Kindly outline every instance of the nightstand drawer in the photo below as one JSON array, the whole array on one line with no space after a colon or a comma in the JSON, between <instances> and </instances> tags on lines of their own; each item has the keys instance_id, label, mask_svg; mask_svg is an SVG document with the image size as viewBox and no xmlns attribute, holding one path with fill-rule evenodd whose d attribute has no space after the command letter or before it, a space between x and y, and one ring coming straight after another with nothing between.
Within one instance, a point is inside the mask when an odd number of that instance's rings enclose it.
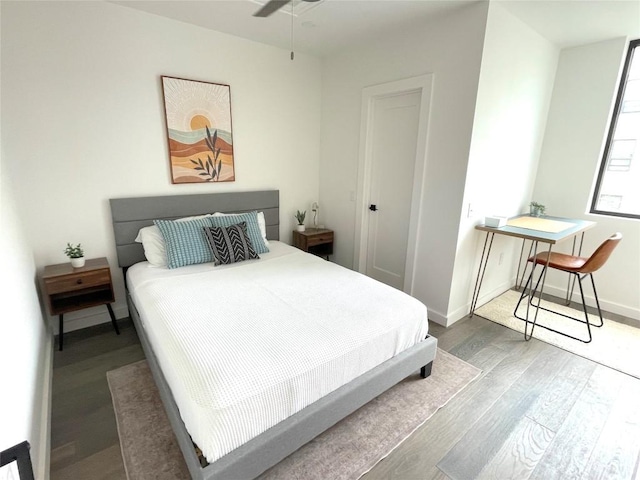
<instances>
[{"instance_id":1,"label":"nightstand drawer","mask_svg":"<svg viewBox=\"0 0 640 480\"><path fill-rule=\"evenodd\" d=\"M333 236L334 238L333 232L328 232L320 234L307 237L307 246L313 246L321 244L329 243L333 242Z\"/></svg>"},{"instance_id":2,"label":"nightstand drawer","mask_svg":"<svg viewBox=\"0 0 640 480\"><path fill-rule=\"evenodd\" d=\"M54 294L62 292L69 292L88 288L92 287L105 285L109 286L111 281L109 271L105 269L96 271L79 273L75 275L45 279L44 283L48 294Z\"/></svg>"}]
</instances>

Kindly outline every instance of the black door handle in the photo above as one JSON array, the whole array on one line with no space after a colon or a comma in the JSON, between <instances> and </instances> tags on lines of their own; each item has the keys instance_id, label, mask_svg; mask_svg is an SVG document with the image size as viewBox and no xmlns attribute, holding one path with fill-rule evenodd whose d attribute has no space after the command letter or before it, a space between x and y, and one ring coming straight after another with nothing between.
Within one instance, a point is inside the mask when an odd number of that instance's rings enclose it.
<instances>
[{"instance_id":1,"label":"black door handle","mask_svg":"<svg viewBox=\"0 0 640 480\"><path fill-rule=\"evenodd\" d=\"M375 204L371 204L369 207L369 210L374 211L374 212L378 210L377 206Z\"/></svg>"}]
</instances>

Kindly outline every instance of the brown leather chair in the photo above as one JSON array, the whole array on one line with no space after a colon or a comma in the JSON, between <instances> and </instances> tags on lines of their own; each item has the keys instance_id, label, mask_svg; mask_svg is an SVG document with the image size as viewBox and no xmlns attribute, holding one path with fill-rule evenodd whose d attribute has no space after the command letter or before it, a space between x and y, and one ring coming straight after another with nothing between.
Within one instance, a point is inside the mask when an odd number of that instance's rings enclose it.
<instances>
[{"instance_id":1,"label":"brown leather chair","mask_svg":"<svg viewBox=\"0 0 640 480\"><path fill-rule=\"evenodd\" d=\"M593 273L600 269L607 261L614 249L622 239L622 234L618 232L603 242L589 258L559 253L551 252L547 263L548 252L541 252L527 260L533 264L532 271L526 283L519 301L514 311L514 316L528 323L532 323L531 335L536 325L535 320L531 322L525 318L518 316L516 313L522 301L527 295L527 286L531 285L536 265L542 265L543 269L530 296L529 303L533 306L552 313L586 324L588 332L588 341L542 325L537 326L586 343L592 342L591 326L600 327L604 324L593 277ZM547 267L563 271L573 275L578 281L585 318L584 319L574 317L537 305L532 302ZM582 281L586 276L590 277L600 321L598 325L589 322L582 283ZM527 337L525 326L525 339Z\"/></svg>"}]
</instances>

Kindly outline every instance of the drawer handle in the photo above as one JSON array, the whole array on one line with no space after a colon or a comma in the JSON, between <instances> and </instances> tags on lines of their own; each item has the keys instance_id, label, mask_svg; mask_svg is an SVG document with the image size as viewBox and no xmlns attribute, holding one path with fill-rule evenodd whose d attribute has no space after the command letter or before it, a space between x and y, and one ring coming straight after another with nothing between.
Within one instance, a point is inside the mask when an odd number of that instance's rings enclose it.
<instances>
[{"instance_id":1,"label":"drawer handle","mask_svg":"<svg viewBox=\"0 0 640 480\"><path fill-rule=\"evenodd\" d=\"M77 279L77 283L76 281L77 284L82 284L83 282L83 280L81 279Z\"/></svg>"}]
</instances>

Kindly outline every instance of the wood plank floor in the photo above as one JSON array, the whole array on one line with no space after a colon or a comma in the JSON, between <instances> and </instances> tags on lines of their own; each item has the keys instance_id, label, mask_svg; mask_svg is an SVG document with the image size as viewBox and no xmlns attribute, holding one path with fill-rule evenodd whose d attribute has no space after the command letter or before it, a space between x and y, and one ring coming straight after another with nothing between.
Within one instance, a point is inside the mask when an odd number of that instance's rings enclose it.
<instances>
[{"instance_id":1,"label":"wood plank floor","mask_svg":"<svg viewBox=\"0 0 640 480\"><path fill-rule=\"evenodd\" d=\"M640 380L621 373L537 340L524 342L520 334L475 315L447 329L431 323L431 333L438 338L439 347L482 369L481 376L451 401L365 476L365 480L390 479L443 479L464 480L487 479L640 479ZM65 335L65 350L54 354L51 479L125 479L111 399L106 380L106 371L145 358L131 322L120 322L122 335L117 336L108 324Z\"/></svg>"},{"instance_id":2,"label":"wood plank floor","mask_svg":"<svg viewBox=\"0 0 640 480\"><path fill-rule=\"evenodd\" d=\"M106 377L107 371L145 358L132 322L119 320L121 335L116 335L110 323L64 334L64 351L54 351L53 388L52 401L51 480L121 480L126 478L121 455L116 424Z\"/></svg>"}]
</instances>

